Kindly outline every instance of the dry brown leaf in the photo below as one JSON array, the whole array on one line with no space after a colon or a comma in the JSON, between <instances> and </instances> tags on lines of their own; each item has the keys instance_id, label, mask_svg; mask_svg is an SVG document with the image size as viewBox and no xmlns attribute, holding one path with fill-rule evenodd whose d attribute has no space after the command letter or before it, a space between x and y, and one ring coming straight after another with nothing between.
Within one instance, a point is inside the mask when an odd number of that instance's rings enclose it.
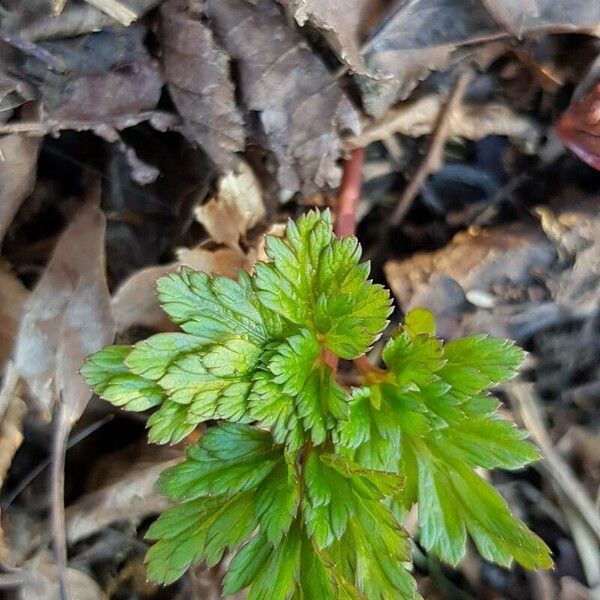
<instances>
[{"instance_id":1,"label":"dry brown leaf","mask_svg":"<svg viewBox=\"0 0 600 600\"><path fill-rule=\"evenodd\" d=\"M380 75L380 80L364 77L359 78L366 110L371 114L379 116L399 98L406 98L418 83L427 76L430 71L445 68L457 46L474 43L480 40L491 39L504 33L479 3L474 0L417 0L412 2L402 2L369 43L364 53L365 61L370 70Z\"/></svg>"},{"instance_id":2,"label":"dry brown leaf","mask_svg":"<svg viewBox=\"0 0 600 600\"><path fill-rule=\"evenodd\" d=\"M344 62L355 72L364 73L366 69L360 49L360 34L366 13L370 12L373 0L354 0L350 4L345 0L280 0L280 2L289 8L297 22L302 25L307 21L324 32L329 43L340 59Z\"/></svg>"},{"instance_id":3,"label":"dry brown leaf","mask_svg":"<svg viewBox=\"0 0 600 600\"><path fill-rule=\"evenodd\" d=\"M233 84L230 77L230 61L228 55L217 43L209 27L200 17L186 10L187 3L180 0L170 0L161 7L162 58L164 71L174 103L184 120L184 131L189 138L203 148L220 168L227 170L232 169L236 162L234 153L244 150L245 140L242 118L236 107Z\"/></svg>"},{"instance_id":4,"label":"dry brown leaf","mask_svg":"<svg viewBox=\"0 0 600 600\"><path fill-rule=\"evenodd\" d=\"M566 32L571 31L596 35L600 34L600 3L587 0L481 0L483 4L491 15L512 34L519 37L531 31Z\"/></svg>"},{"instance_id":5,"label":"dry brown leaf","mask_svg":"<svg viewBox=\"0 0 600 600\"><path fill-rule=\"evenodd\" d=\"M0 370L4 365L5 361L11 356L20 321L23 308L29 295L29 292L16 276L12 273L4 262L0 262Z\"/></svg>"},{"instance_id":6,"label":"dry brown leaf","mask_svg":"<svg viewBox=\"0 0 600 600\"><path fill-rule=\"evenodd\" d=\"M70 543L74 543L95 533L112 523L119 521L127 521L137 524L146 517L162 512L170 505L166 497L156 490L155 485L157 478L163 470L179 462L181 457L160 462L153 466L142 468L135 468L115 483L83 497L76 504L69 507L66 512L67 536Z\"/></svg>"},{"instance_id":7,"label":"dry brown leaf","mask_svg":"<svg viewBox=\"0 0 600 600\"><path fill-rule=\"evenodd\" d=\"M101 121L154 109L158 102L163 83L159 64L150 54L144 44L145 28L136 24L134 27L109 29L81 38L65 39L55 42L55 53L61 53L67 62L67 72L61 75L52 72L38 61L26 62L23 69L24 74L40 82L38 86L45 111L50 118L57 120L88 121Z\"/></svg>"},{"instance_id":8,"label":"dry brown leaf","mask_svg":"<svg viewBox=\"0 0 600 600\"><path fill-rule=\"evenodd\" d=\"M531 149L537 145L541 135L540 126L531 118L514 112L509 106L495 102L483 104L459 104L450 117L448 137L457 136L472 140L479 140L490 135L499 135L506 136ZM444 104L444 97L437 95L428 95L411 102L403 103L389 110L377 120L365 126L361 134L345 140L344 144L349 148L365 147L369 144L386 138L397 133L413 137L428 135L435 129L437 119Z\"/></svg>"},{"instance_id":9,"label":"dry brown leaf","mask_svg":"<svg viewBox=\"0 0 600 600\"><path fill-rule=\"evenodd\" d=\"M0 389L0 489L3 484L7 473L12 463L12 459L23 441L22 425L27 408L25 403L19 396L19 379L18 374L13 364L9 363L3 374L2 385Z\"/></svg>"},{"instance_id":10,"label":"dry brown leaf","mask_svg":"<svg viewBox=\"0 0 600 600\"><path fill-rule=\"evenodd\" d=\"M19 600L62 600L57 567L53 562L52 555L49 551L43 551L31 559L23 571L23 583L20 589ZM73 568L67 568L67 577L72 600L106 600L106 597L97 583L88 574Z\"/></svg>"},{"instance_id":11,"label":"dry brown leaf","mask_svg":"<svg viewBox=\"0 0 600 600\"><path fill-rule=\"evenodd\" d=\"M37 161L41 140L20 135L9 135L0 137L0 245L5 234L21 204L31 192L36 180L36 171Z\"/></svg>"},{"instance_id":12,"label":"dry brown leaf","mask_svg":"<svg viewBox=\"0 0 600 600\"><path fill-rule=\"evenodd\" d=\"M110 310L110 300L105 275L104 241L105 217L93 202L88 202L75 216L60 238L43 274L26 303L16 345L15 361L17 369L27 384L40 410L47 418L51 415L55 402L61 397L71 423L75 422L83 411L92 393L79 376L78 371L85 357L110 342L114 336L114 325Z\"/></svg>"},{"instance_id":13,"label":"dry brown leaf","mask_svg":"<svg viewBox=\"0 0 600 600\"><path fill-rule=\"evenodd\" d=\"M579 31L598 35L600 31L600 3L585 0L488 0L417 0L400 3L392 15L369 41L363 54L367 67L379 75L378 81L362 76L358 77L366 109L372 115L379 116L397 100L406 98L415 87L430 71L444 69L454 60L456 49L502 37L534 34L545 31Z\"/></svg>"},{"instance_id":14,"label":"dry brown leaf","mask_svg":"<svg viewBox=\"0 0 600 600\"><path fill-rule=\"evenodd\" d=\"M272 0L259 0L254 6L245 0L207 0L206 9L218 38L238 65L241 84L241 94L248 109L259 112L261 125L266 136L266 144L278 161L277 178L282 188L309 194L325 187L338 187L341 173L337 161L342 151L338 133L343 129L359 130L358 115L334 78L297 32L290 28L278 7Z\"/></svg>"},{"instance_id":15,"label":"dry brown leaf","mask_svg":"<svg viewBox=\"0 0 600 600\"><path fill-rule=\"evenodd\" d=\"M196 219L204 226L212 239L218 243L224 244L241 252L239 241L247 232L264 218L266 213L259 181L250 167L244 162L240 162L236 170L225 174L219 182L217 196L195 210Z\"/></svg>"},{"instance_id":16,"label":"dry brown leaf","mask_svg":"<svg viewBox=\"0 0 600 600\"><path fill-rule=\"evenodd\" d=\"M234 250L227 248L217 250L213 252L200 248L177 250L178 260L169 264L145 268L137 272L124 282L115 293L112 300L112 308L118 332L122 333L130 327L135 325L147 327L159 331L167 331L173 329L173 325L159 305L156 295L156 280L184 265L199 271L224 275L230 277L235 277L239 269L245 265L245 256Z\"/></svg>"}]
</instances>

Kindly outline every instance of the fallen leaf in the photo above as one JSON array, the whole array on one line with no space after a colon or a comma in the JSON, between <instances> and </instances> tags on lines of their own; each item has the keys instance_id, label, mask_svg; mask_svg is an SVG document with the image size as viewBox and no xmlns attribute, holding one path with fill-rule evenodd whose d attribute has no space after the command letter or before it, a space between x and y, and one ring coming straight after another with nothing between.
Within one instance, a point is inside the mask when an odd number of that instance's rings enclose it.
<instances>
[{"instance_id":1,"label":"fallen leaf","mask_svg":"<svg viewBox=\"0 0 600 600\"><path fill-rule=\"evenodd\" d=\"M556 124L556 130L563 143L581 160L596 170L600 170L600 117L597 110L600 105L600 83L597 83L587 95L571 104Z\"/></svg>"},{"instance_id":2,"label":"fallen leaf","mask_svg":"<svg viewBox=\"0 0 600 600\"><path fill-rule=\"evenodd\" d=\"M0 137L0 245L8 228L22 203L32 191L36 180L37 161L41 140L20 135L8 135Z\"/></svg>"},{"instance_id":3,"label":"fallen leaf","mask_svg":"<svg viewBox=\"0 0 600 600\"><path fill-rule=\"evenodd\" d=\"M3 367L5 362L12 354L14 342L16 337L22 312L29 293L25 287L20 281L8 268L5 262L0 262L0 371Z\"/></svg>"},{"instance_id":4,"label":"fallen leaf","mask_svg":"<svg viewBox=\"0 0 600 600\"><path fill-rule=\"evenodd\" d=\"M211 30L199 15L193 14L181 0L170 0L161 6L161 35L163 68L173 102L184 120L184 131L189 138L203 148L220 168L227 170L233 168L236 162L234 154L244 149L245 139L242 118L236 107L234 86L230 77L231 64L227 54L217 43Z\"/></svg>"},{"instance_id":5,"label":"fallen leaf","mask_svg":"<svg viewBox=\"0 0 600 600\"><path fill-rule=\"evenodd\" d=\"M431 71L446 69L455 58L460 58L456 51L472 45L503 37L516 37L543 32L576 32L600 34L600 4L586 0L496 0L416 0L412 2L402 2L368 42L363 53L365 65L378 76L377 80L367 76L358 76L366 111L375 116L380 116L397 100L406 98L416 86Z\"/></svg>"},{"instance_id":6,"label":"fallen leaf","mask_svg":"<svg viewBox=\"0 0 600 600\"><path fill-rule=\"evenodd\" d=\"M47 550L39 553L30 560L23 570L23 582L19 592L19 600L62 600L58 572L58 567L54 564L52 554ZM88 575L82 571L72 568L67 568L67 578L72 600L106 600L106 597L97 583Z\"/></svg>"},{"instance_id":7,"label":"fallen leaf","mask_svg":"<svg viewBox=\"0 0 600 600\"><path fill-rule=\"evenodd\" d=\"M341 60L347 64L354 72L364 73L366 69L360 49L361 44L360 35L365 16L369 11L372 5L372 0L354 0L351 4L344 0L280 0L281 3L288 7L299 25L304 25L307 21L324 32L329 44Z\"/></svg>"},{"instance_id":8,"label":"fallen leaf","mask_svg":"<svg viewBox=\"0 0 600 600\"><path fill-rule=\"evenodd\" d=\"M120 521L127 521L136 525L149 516L160 513L169 506L169 502L165 496L156 490L155 485L157 479L162 471L180 461L181 457L163 461L151 466L143 468L135 467L116 482L95 492L85 495L75 504L69 507L66 512L67 538L69 542L73 543L90 536L111 524Z\"/></svg>"},{"instance_id":9,"label":"fallen leaf","mask_svg":"<svg viewBox=\"0 0 600 600\"><path fill-rule=\"evenodd\" d=\"M16 345L15 358L16 368L27 384L42 414L48 419L59 397L67 410L67 418L72 424L79 418L92 393L79 376L78 371L85 357L113 340L114 326L110 310L110 298L105 277L104 239L105 219L99 208L91 200L75 216L60 238L45 270L25 305Z\"/></svg>"},{"instance_id":10,"label":"fallen leaf","mask_svg":"<svg viewBox=\"0 0 600 600\"><path fill-rule=\"evenodd\" d=\"M195 213L196 219L204 226L211 237L215 242L224 244L241 252L239 241L247 232L264 218L266 213L259 181L250 167L244 162L240 162L236 170L228 173L220 179L216 197L196 208Z\"/></svg>"},{"instance_id":11,"label":"fallen leaf","mask_svg":"<svg viewBox=\"0 0 600 600\"><path fill-rule=\"evenodd\" d=\"M527 116L516 113L507 105L495 102L481 104L459 104L450 117L448 137L457 136L472 140L479 140L490 135L498 135L505 136L526 147L535 148L541 136L541 128L534 120ZM433 132L445 101L444 96L434 94L420 97L414 101L402 103L396 107L390 109L377 120L364 126L360 135L345 139L344 145L349 148L365 147L369 144L387 138L396 133L412 137L428 135Z\"/></svg>"},{"instance_id":12,"label":"fallen leaf","mask_svg":"<svg viewBox=\"0 0 600 600\"><path fill-rule=\"evenodd\" d=\"M600 34L600 3L587 0L481 0L488 12L514 36L520 37L532 31L556 32L575 32L596 35Z\"/></svg>"},{"instance_id":13,"label":"fallen leaf","mask_svg":"<svg viewBox=\"0 0 600 600\"><path fill-rule=\"evenodd\" d=\"M7 473L12 463L13 457L23 441L23 434L22 429L23 421L27 408L25 402L19 397L20 389L18 374L13 364L9 363L3 374L2 385L0 389L0 489L3 484Z\"/></svg>"},{"instance_id":14,"label":"fallen leaf","mask_svg":"<svg viewBox=\"0 0 600 600\"><path fill-rule=\"evenodd\" d=\"M361 88L366 110L372 115L379 116L398 99L405 99L419 82L425 78L431 70L440 70L447 66L454 50L460 45L471 44L503 35L502 30L477 0L418 0L400 3L383 25L371 39L364 53L364 60L370 70L379 75L377 81L371 77L361 76L357 78Z\"/></svg>"},{"instance_id":15,"label":"fallen leaf","mask_svg":"<svg viewBox=\"0 0 600 600\"><path fill-rule=\"evenodd\" d=\"M44 7L36 6L29 6L27 11L18 10L18 5L3 18L7 30L16 32L23 38L30 41L38 41L61 38L67 38L99 31L105 28L117 25L115 19L90 4L72 2L68 2L60 14L55 14L47 2ZM128 0L126 4L139 18L160 4L161 0Z\"/></svg>"},{"instance_id":16,"label":"fallen leaf","mask_svg":"<svg viewBox=\"0 0 600 600\"><path fill-rule=\"evenodd\" d=\"M160 331L167 331L173 328L172 323L159 305L156 295L156 280L184 265L199 271L221 274L230 277L235 277L239 269L245 265L245 257L237 251L227 248L217 250L213 252L200 248L177 250L178 260L169 264L145 268L139 271L126 280L115 293L112 300L112 309L116 323L118 333L122 333L134 325L146 327Z\"/></svg>"},{"instance_id":17,"label":"fallen leaf","mask_svg":"<svg viewBox=\"0 0 600 600\"><path fill-rule=\"evenodd\" d=\"M158 62L151 57L144 44L145 28L137 26L109 29L80 38L45 42L44 47L50 49L54 55L59 56L66 62L68 71L64 74L55 74L37 61L24 62L23 75L40 82L38 86L44 107L51 119L88 121L106 119L153 109L159 101L163 81Z\"/></svg>"},{"instance_id":18,"label":"fallen leaf","mask_svg":"<svg viewBox=\"0 0 600 600\"><path fill-rule=\"evenodd\" d=\"M248 110L259 112L260 122L266 138L266 144L277 160L277 177L281 188L293 191L299 190L308 195L325 187L338 187L341 171L337 163L341 150L339 134L342 129L359 130L358 115L332 75L306 44L298 32L289 27L277 5L271 0L259 0L254 6L245 0L207 0L206 9L216 35L238 66L242 97Z\"/></svg>"}]
</instances>

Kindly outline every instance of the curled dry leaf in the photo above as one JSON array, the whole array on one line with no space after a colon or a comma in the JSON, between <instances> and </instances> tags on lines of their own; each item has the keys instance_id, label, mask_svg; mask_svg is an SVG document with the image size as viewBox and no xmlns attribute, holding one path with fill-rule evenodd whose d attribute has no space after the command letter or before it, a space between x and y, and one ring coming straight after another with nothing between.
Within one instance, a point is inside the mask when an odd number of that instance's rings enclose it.
<instances>
[{"instance_id":1,"label":"curled dry leaf","mask_svg":"<svg viewBox=\"0 0 600 600\"><path fill-rule=\"evenodd\" d=\"M4 365L5 361L11 356L13 349L14 342L16 337L23 308L27 299L29 292L16 276L10 271L5 263L0 262L0 370Z\"/></svg>"},{"instance_id":2,"label":"curled dry leaf","mask_svg":"<svg viewBox=\"0 0 600 600\"><path fill-rule=\"evenodd\" d=\"M41 140L14 134L0 137L0 245L8 228L22 203L31 192L36 180L36 171L37 161Z\"/></svg>"},{"instance_id":3,"label":"curled dry leaf","mask_svg":"<svg viewBox=\"0 0 600 600\"><path fill-rule=\"evenodd\" d=\"M597 83L587 95L571 104L556 124L556 130L564 144L581 160L596 170L600 170L600 83Z\"/></svg>"},{"instance_id":4,"label":"curled dry leaf","mask_svg":"<svg viewBox=\"0 0 600 600\"><path fill-rule=\"evenodd\" d=\"M153 109L158 103L163 81L158 63L150 55L144 44L145 28L136 25L132 27L111 29L88 35L84 38L68 39L47 43L55 55L64 56L69 71L61 75L52 72L37 61L26 62L23 71L29 77L40 81L39 88L45 110L51 119L89 121L106 119Z\"/></svg>"},{"instance_id":5,"label":"curled dry leaf","mask_svg":"<svg viewBox=\"0 0 600 600\"><path fill-rule=\"evenodd\" d=\"M202 146L216 164L227 171L235 165L234 153L244 150L245 140L242 119L235 102L234 87L230 77L230 61L228 55L217 43L210 29L200 16L193 14L182 0L170 0L161 6L161 32L163 68L171 96L184 121L184 131L192 141Z\"/></svg>"},{"instance_id":6,"label":"curled dry leaf","mask_svg":"<svg viewBox=\"0 0 600 600\"><path fill-rule=\"evenodd\" d=\"M3 374L2 383L0 390L0 489L3 484L7 473L12 463L12 459L23 441L22 425L27 408L25 402L19 397L20 389L18 374L13 364L9 363Z\"/></svg>"},{"instance_id":7,"label":"curled dry leaf","mask_svg":"<svg viewBox=\"0 0 600 600\"><path fill-rule=\"evenodd\" d=\"M483 104L458 104L450 117L448 137L457 136L472 140L479 140L490 135L500 135L509 137L524 146L531 148L535 147L540 139L541 131L539 126L533 119L515 112L507 105L494 102ZM364 147L373 142L385 139L396 133L412 137L418 137L430 134L435 128L437 120L444 103L444 98L438 94L425 96L414 101L401 104L389 110L381 117L365 127L360 135L345 139L345 146L352 148Z\"/></svg>"},{"instance_id":8,"label":"curled dry leaf","mask_svg":"<svg viewBox=\"0 0 600 600\"><path fill-rule=\"evenodd\" d=\"M167 331L172 329L173 325L159 305L156 295L156 279L176 270L183 265L191 267L195 270L235 277L238 270L244 266L246 260L244 255L235 250L227 248L217 250L213 252L200 248L178 250L178 260L169 264L145 268L134 274L121 285L114 295L112 301L112 308L118 332L122 333L134 325L147 327L159 331Z\"/></svg>"},{"instance_id":9,"label":"curled dry leaf","mask_svg":"<svg viewBox=\"0 0 600 600\"><path fill-rule=\"evenodd\" d=\"M91 395L89 388L81 380L78 371L85 357L110 342L114 336L114 326L110 308L110 300L105 275L104 239L105 219L99 208L92 202L88 202L75 216L60 238L45 270L25 305L16 345L15 359L16 367L28 386L42 414L49 417L58 398L62 399L70 423L74 423L82 413Z\"/></svg>"},{"instance_id":10,"label":"curled dry leaf","mask_svg":"<svg viewBox=\"0 0 600 600\"><path fill-rule=\"evenodd\" d=\"M195 209L195 217L205 228L214 241L224 244L241 252L239 241L247 232L265 217L265 211L260 184L252 169L244 162L240 162L235 171L231 171L222 177L219 182L217 196Z\"/></svg>"},{"instance_id":11,"label":"curled dry leaf","mask_svg":"<svg viewBox=\"0 0 600 600\"><path fill-rule=\"evenodd\" d=\"M525 2L517 0L416 0L412 2L400 2L393 13L370 40L363 54L367 67L380 76L377 81L365 76L358 77L366 109L371 114L379 116L398 99L404 99L430 71L444 69L451 63L457 49L502 37L521 36L545 31L562 32L578 31L598 35L600 31L600 3L584 0L532 0Z\"/></svg>"},{"instance_id":12,"label":"curled dry leaf","mask_svg":"<svg viewBox=\"0 0 600 600\"><path fill-rule=\"evenodd\" d=\"M23 571L23 582L19 592L19 600L62 600L58 570L49 551L43 551L31 559ZM88 575L82 571L68 567L66 575L73 600L106 600L106 597L97 583Z\"/></svg>"},{"instance_id":13,"label":"curled dry leaf","mask_svg":"<svg viewBox=\"0 0 600 600\"><path fill-rule=\"evenodd\" d=\"M363 23L373 4L372 0L355 0L349 4L346 0L280 0L280 2L289 8L297 22L302 26L307 21L324 32L329 44L341 60L347 64L354 72L364 73L366 69L360 49L360 34Z\"/></svg>"},{"instance_id":14,"label":"curled dry leaf","mask_svg":"<svg viewBox=\"0 0 600 600\"><path fill-rule=\"evenodd\" d=\"M358 115L332 75L327 70L325 66L307 46L298 32L290 28L278 7L272 0L259 0L254 6L245 0L207 0L206 9L217 36L233 59L237 61L241 83L241 94L247 109L260 112L260 121L266 137L266 144L278 161L277 178L282 188L309 194L325 187L338 187L341 173L337 161L341 152L339 133L343 128L359 129Z\"/></svg>"},{"instance_id":15,"label":"curled dry leaf","mask_svg":"<svg viewBox=\"0 0 600 600\"><path fill-rule=\"evenodd\" d=\"M91 535L101 530L109 524L120 521L127 521L137 524L146 517L160 513L168 507L169 501L155 487L156 480L162 471L180 461L179 457L161 461L154 465L143 468L135 468L130 472L123 475L120 480L108 486L81 498L76 504L69 507L66 512L67 536L70 543L74 543Z\"/></svg>"}]
</instances>

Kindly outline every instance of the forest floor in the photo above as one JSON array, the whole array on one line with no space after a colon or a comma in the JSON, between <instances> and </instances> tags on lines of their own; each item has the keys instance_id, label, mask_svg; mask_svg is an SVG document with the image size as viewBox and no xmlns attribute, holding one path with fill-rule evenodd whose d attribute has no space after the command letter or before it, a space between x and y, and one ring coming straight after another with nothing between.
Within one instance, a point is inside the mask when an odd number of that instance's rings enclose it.
<instances>
[{"instance_id":1,"label":"forest floor","mask_svg":"<svg viewBox=\"0 0 600 600\"><path fill-rule=\"evenodd\" d=\"M155 299L155 279L183 265L232 277L264 257L263 234L280 232L285 221L312 207L331 207L335 217L353 220L375 280L390 286L396 301L391 327L413 306L426 306L438 316L440 334L447 339L479 331L514 339L530 353L519 379L497 390L506 415L528 429L545 459L525 471L487 474L517 513L554 551L555 569L536 573L492 566L472 550L457 568L448 568L414 544L414 570L424 599L597 600L600 594L600 172L600 6L597 2L482 0L189 0L0 0L0 483L1 487L0 588L5 597L31 600L60 598L55 550L66 552L72 600L147 599L213 600L220 597L221 566L195 569L166 589L146 582L143 558L148 546L143 534L167 501L153 488L158 472L181 457L183 446L157 447L146 443L145 415L122 412L92 396L77 374L84 357L108 342L131 343L170 326Z\"/></svg>"}]
</instances>

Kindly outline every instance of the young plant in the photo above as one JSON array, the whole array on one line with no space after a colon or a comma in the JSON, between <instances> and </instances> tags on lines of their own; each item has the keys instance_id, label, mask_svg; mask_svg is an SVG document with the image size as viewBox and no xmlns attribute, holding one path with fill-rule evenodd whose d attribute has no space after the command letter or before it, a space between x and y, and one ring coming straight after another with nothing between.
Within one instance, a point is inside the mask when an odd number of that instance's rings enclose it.
<instances>
[{"instance_id":1,"label":"young plant","mask_svg":"<svg viewBox=\"0 0 600 600\"><path fill-rule=\"evenodd\" d=\"M146 556L150 580L173 583L194 563L218 564L227 549L234 554L223 582L225 596L249 587L249 600L412 599L418 595L410 570L410 540L402 525L403 516L418 502L419 541L426 549L453 566L465 555L468 534L484 558L507 567L514 561L530 569L552 566L547 546L511 514L504 499L475 471L479 468L517 469L539 458L536 449L525 440L526 435L498 414L498 402L487 390L514 376L524 354L512 342L479 335L444 343L435 337L434 316L422 309L412 311L383 347L384 370L370 366L363 355L382 334L392 307L388 290L369 281L369 265L360 262L361 250L355 237L335 238L329 212L312 212L287 225L285 238L267 237L267 253L272 262L257 264L253 277L241 272L238 281L184 269L158 281L158 293L164 309L183 332L158 334L133 346L111 346L91 356L81 372L94 391L113 404L132 411L154 410L148 421L150 440L157 443L178 443L202 422L213 421L198 443L189 445L185 461L163 473L157 485L174 504L148 529L148 538L156 541ZM336 382L335 358L358 359L363 385L349 390Z\"/></svg>"}]
</instances>

